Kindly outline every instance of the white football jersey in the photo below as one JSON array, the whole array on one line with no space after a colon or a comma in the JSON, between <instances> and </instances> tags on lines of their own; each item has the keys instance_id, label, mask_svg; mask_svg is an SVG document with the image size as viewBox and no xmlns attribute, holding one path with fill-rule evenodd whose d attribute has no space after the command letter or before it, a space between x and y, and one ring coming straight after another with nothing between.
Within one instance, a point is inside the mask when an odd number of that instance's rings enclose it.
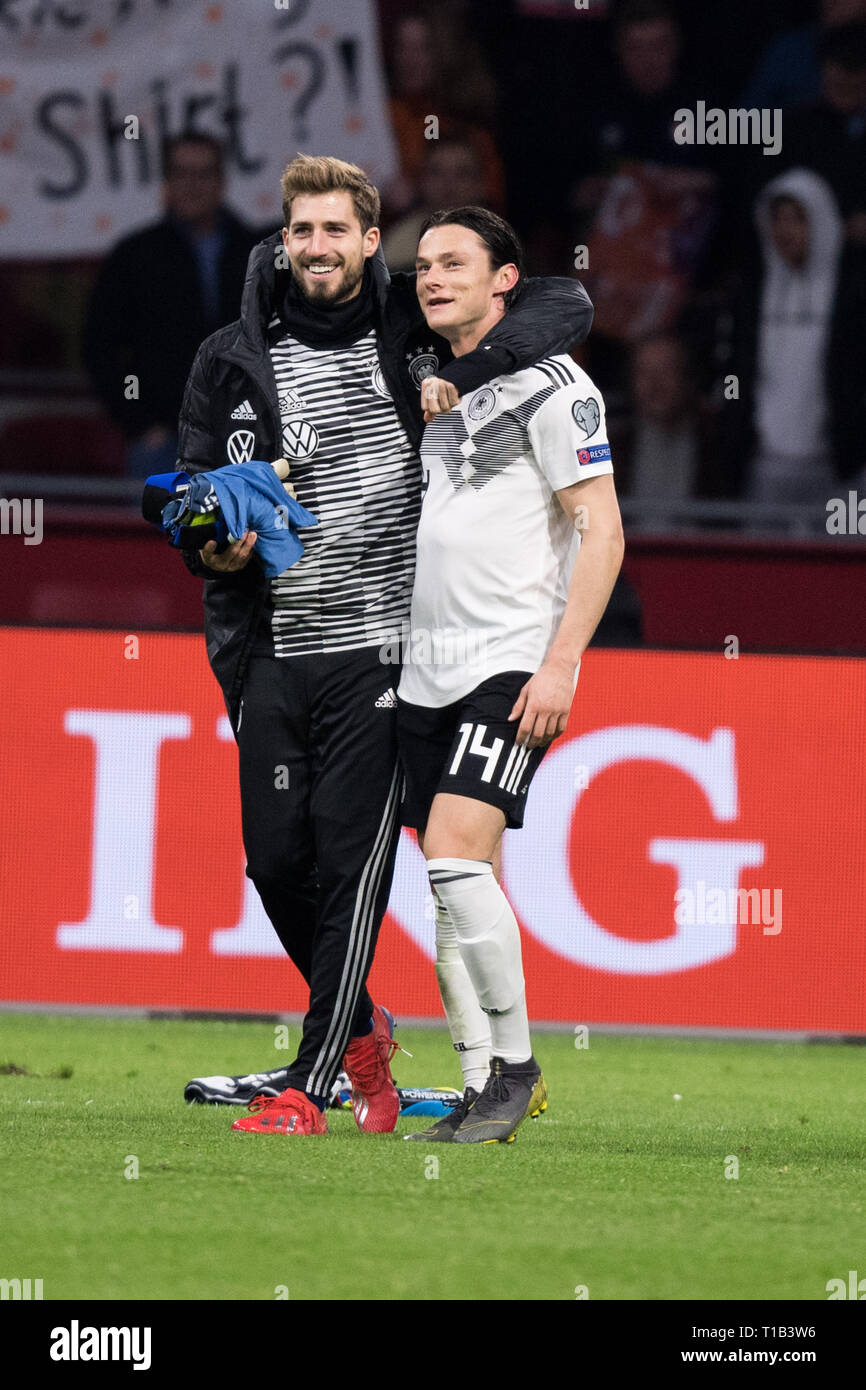
<instances>
[{"instance_id":1,"label":"white football jersey","mask_svg":"<svg viewBox=\"0 0 866 1390\"><path fill-rule=\"evenodd\" d=\"M421 448L425 488L419 528L408 647L398 693L409 703L441 708L460 699L492 675L511 670L537 671L549 650L565 608L572 569L580 544L579 533L554 494L558 489L613 471L602 396L586 373L566 355L548 358L521 372L496 378L426 427Z\"/></svg>"}]
</instances>

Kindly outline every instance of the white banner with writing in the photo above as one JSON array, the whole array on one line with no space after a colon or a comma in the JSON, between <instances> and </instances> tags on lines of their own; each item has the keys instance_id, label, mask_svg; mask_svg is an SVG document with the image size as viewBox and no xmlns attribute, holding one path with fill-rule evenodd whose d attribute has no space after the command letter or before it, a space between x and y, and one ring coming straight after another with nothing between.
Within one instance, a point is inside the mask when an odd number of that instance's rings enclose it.
<instances>
[{"instance_id":1,"label":"white banner with writing","mask_svg":"<svg viewBox=\"0 0 866 1390\"><path fill-rule=\"evenodd\" d=\"M360 164L379 186L396 172L395 149L388 119L374 4L367 0L97 0L0 0L0 257L38 259L102 254L122 235L160 215L159 151L162 138L191 128L218 136L226 145L227 203L253 226L276 225L281 221L279 180L284 164L298 152L334 155Z\"/></svg>"}]
</instances>

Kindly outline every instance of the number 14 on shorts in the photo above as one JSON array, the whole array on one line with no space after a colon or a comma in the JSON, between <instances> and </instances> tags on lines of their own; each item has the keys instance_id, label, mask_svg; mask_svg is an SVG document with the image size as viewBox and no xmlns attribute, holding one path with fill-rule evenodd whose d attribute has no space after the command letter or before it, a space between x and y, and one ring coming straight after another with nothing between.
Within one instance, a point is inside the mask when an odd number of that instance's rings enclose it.
<instances>
[{"instance_id":1,"label":"number 14 on shorts","mask_svg":"<svg viewBox=\"0 0 866 1390\"><path fill-rule=\"evenodd\" d=\"M501 755L507 745L502 738L493 738L489 744L485 743L487 724L474 724L466 722L458 726L459 742L449 769L449 774L456 777L465 754L474 755L485 760L480 776L482 782L489 783L493 780ZM512 743L498 785L506 790L513 790L518 783L530 751L528 747L519 748Z\"/></svg>"}]
</instances>

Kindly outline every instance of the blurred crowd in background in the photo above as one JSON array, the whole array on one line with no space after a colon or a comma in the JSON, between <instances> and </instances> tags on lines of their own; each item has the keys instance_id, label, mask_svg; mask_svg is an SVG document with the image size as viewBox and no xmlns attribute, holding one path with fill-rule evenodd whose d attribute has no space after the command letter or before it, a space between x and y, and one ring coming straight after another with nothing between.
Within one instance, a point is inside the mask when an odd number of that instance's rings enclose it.
<instances>
[{"instance_id":1,"label":"blurred crowd in background","mask_svg":"<svg viewBox=\"0 0 866 1390\"><path fill-rule=\"evenodd\" d=\"M751 503L751 508L704 510L703 517L764 529L820 529L826 499L843 488L866 488L866 0L775 0L771 7L738 0L717 7L652 0L592 1L584 12L568 0L377 0L391 124L399 152L399 175L383 189L383 247L391 270L412 269L421 221L434 208L479 202L510 218L524 240L531 274L577 275L596 303L595 327L579 358L606 397L617 484L633 525L664 531L688 524L688 503ZM0 378L33 373L100 403L62 437L71 470L139 477L173 464L180 398L195 349L206 333L237 316L247 254L272 227L245 221L224 206L223 152L216 140L200 137L169 139L163 148L163 211L99 262L0 263L0 289L7 308L0 340ZM707 108L782 111L781 148L766 154L760 144L677 143L674 112ZM38 454L51 449L51 419L40 434L5 428L6 461L39 473ZM123 398L117 363L157 384L138 401ZM425 138L430 114L438 119L438 139Z\"/></svg>"}]
</instances>

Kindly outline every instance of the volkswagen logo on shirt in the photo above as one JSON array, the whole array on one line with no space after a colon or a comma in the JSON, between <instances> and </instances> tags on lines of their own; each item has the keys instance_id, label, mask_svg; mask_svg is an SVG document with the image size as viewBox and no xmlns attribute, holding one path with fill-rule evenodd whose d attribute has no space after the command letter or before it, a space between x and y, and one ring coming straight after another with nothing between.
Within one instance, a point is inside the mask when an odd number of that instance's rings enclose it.
<instances>
[{"instance_id":1,"label":"volkswagen logo on shirt","mask_svg":"<svg viewBox=\"0 0 866 1390\"><path fill-rule=\"evenodd\" d=\"M386 382L381 366L376 364L373 369L371 379L371 384L374 391L383 398L390 399L391 395Z\"/></svg>"},{"instance_id":2,"label":"volkswagen logo on shirt","mask_svg":"<svg viewBox=\"0 0 866 1390\"><path fill-rule=\"evenodd\" d=\"M227 441L227 456L229 461L234 464L246 463L253 459L255 448L255 435L253 431L247 430L236 430L229 437Z\"/></svg>"},{"instance_id":3,"label":"volkswagen logo on shirt","mask_svg":"<svg viewBox=\"0 0 866 1390\"><path fill-rule=\"evenodd\" d=\"M318 449L320 440L318 432L314 426L304 419L291 419L284 424L282 432L283 448L287 457L294 459L305 459L311 457Z\"/></svg>"}]
</instances>

